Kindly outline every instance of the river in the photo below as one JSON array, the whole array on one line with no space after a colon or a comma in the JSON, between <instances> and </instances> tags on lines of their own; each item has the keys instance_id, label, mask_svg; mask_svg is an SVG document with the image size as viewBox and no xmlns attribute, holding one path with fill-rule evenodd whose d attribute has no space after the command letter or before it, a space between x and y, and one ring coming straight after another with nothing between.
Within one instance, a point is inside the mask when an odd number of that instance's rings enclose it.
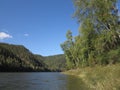
<instances>
[{"instance_id":1,"label":"river","mask_svg":"<svg viewBox=\"0 0 120 90\"><path fill-rule=\"evenodd\" d=\"M88 89L82 81L82 80L73 76L66 75L56 72L41 72L37 73L0 73L0 90L88 90Z\"/></svg>"}]
</instances>

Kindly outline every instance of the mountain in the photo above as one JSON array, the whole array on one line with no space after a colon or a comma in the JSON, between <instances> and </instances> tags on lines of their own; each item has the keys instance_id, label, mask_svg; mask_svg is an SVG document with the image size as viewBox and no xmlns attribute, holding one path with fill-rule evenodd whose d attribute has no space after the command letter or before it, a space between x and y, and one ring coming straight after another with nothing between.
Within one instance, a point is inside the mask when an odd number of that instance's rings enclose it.
<instances>
[{"instance_id":1,"label":"mountain","mask_svg":"<svg viewBox=\"0 0 120 90\"><path fill-rule=\"evenodd\" d=\"M65 55L63 54L58 54L60 55L56 55L44 57L44 63L45 63L47 68L51 71L62 71L66 70L66 64Z\"/></svg>"},{"instance_id":2,"label":"mountain","mask_svg":"<svg viewBox=\"0 0 120 90\"><path fill-rule=\"evenodd\" d=\"M21 45L15 45L3 43L0 43L0 71L3 72L1 71L7 72L12 71L12 72L27 71L46 71L47 69L45 68L45 64L42 59L44 58L41 56L37 57L39 56L33 54L27 49L23 46Z\"/></svg>"},{"instance_id":3,"label":"mountain","mask_svg":"<svg viewBox=\"0 0 120 90\"><path fill-rule=\"evenodd\" d=\"M51 56L46 56L46 57L39 55L34 54L28 50L28 49L21 45L16 45L4 43L0 43L0 72L26 72L41 71L64 71L66 67L66 62L64 54L55 55Z\"/></svg>"}]
</instances>

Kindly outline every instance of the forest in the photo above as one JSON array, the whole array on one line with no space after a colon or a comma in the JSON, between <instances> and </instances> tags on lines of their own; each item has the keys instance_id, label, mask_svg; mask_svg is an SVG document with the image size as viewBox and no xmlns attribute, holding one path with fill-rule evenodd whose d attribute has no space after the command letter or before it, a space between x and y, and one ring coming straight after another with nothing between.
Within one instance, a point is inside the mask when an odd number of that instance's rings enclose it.
<instances>
[{"instance_id":1,"label":"forest","mask_svg":"<svg viewBox=\"0 0 120 90\"><path fill-rule=\"evenodd\" d=\"M58 54L60 55L56 55L44 57L44 62L49 70L51 71L55 71L53 72L58 71L56 72L60 71L58 72L63 71L67 70L66 69L66 60L64 54Z\"/></svg>"},{"instance_id":2,"label":"forest","mask_svg":"<svg viewBox=\"0 0 120 90\"><path fill-rule=\"evenodd\" d=\"M23 46L21 45L14 45L10 44L0 43L0 71L6 71L4 72L10 71L14 71L12 72L17 71L15 72L24 71L43 71L47 69L45 68L44 65L43 61L41 59L37 59L37 56L32 54L30 51Z\"/></svg>"},{"instance_id":3,"label":"forest","mask_svg":"<svg viewBox=\"0 0 120 90\"><path fill-rule=\"evenodd\" d=\"M77 36L72 36L72 33L69 29L66 35L67 39L66 41L61 44L61 46L64 52L66 58L67 68L68 69L78 68L83 67L89 66L104 65L119 63L120 61L120 21L119 10L117 6L118 2L117 1L119 0L73 0L74 2L75 8L76 10L74 14L74 18L76 18L78 22L79 26L79 32Z\"/></svg>"},{"instance_id":4,"label":"forest","mask_svg":"<svg viewBox=\"0 0 120 90\"><path fill-rule=\"evenodd\" d=\"M65 68L65 59L64 55L58 55L45 57L45 56L38 55L34 54L28 50L28 49L21 45L16 45L4 43L0 43L0 71L3 72L44 72L59 71L63 71Z\"/></svg>"}]
</instances>

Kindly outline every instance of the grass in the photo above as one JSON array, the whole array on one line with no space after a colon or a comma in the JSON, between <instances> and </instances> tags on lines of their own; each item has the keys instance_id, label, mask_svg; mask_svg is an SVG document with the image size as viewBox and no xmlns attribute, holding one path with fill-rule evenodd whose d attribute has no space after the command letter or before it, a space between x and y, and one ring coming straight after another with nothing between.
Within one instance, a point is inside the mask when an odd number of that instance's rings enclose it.
<instances>
[{"instance_id":1,"label":"grass","mask_svg":"<svg viewBox=\"0 0 120 90\"><path fill-rule=\"evenodd\" d=\"M64 72L65 74L74 75L82 79L90 89L95 90L120 90L120 64L116 64L114 65L102 66L88 67L79 69L75 69Z\"/></svg>"}]
</instances>

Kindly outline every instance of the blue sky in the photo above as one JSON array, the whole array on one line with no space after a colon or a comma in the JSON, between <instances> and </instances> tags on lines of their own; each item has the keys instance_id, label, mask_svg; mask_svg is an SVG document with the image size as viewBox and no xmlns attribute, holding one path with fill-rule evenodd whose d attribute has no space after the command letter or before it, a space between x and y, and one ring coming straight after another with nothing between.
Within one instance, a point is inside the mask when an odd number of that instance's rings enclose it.
<instances>
[{"instance_id":1,"label":"blue sky","mask_svg":"<svg viewBox=\"0 0 120 90\"><path fill-rule=\"evenodd\" d=\"M75 9L73 4L72 0L0 0L0 42L3 42L12 44L23 45L35 54L39 54L45 56L53 55L58 54L62 54L63 52L60 46L60 44L66 40L66 33L69 29L73 32L73 36L77 35L78 31L79 25L75 19L73 18L72 17L73 14ZM120 8L120 0L118 0L118 8ZM119 14L120 16L120 12L119 10Z\"/></svg>"},{"instance_id":2,"label":"blue sky","mask_svg":"<svg viewBox=\"0 0 120 90\"><path fill-rule=\"evenodd\" d=\"M63 52L60 46L60 44L66 40L66 37L65 37L67 30L71 29L70 30L74 33L72 34L75 35L77 34L79 25L78 24L76 20L72 18L72 16L74 12L74 6L72 2L72 0L0 0L0 31L1 33L0 42L3 42L12 44L23 45L35 54L40 54L44 56L59 54L62 54Z\"/></svg>"},{"instance_id":3,"label":"blue sky","mask_svg":"<svg viewBox=\"0 0 120 90\"><path fill-rule=\"evenodd\" d=\"M120 21L120 0L118 0L117 7L119 10L118 11L119 19Z\"/></svg>"}]
</instances>

